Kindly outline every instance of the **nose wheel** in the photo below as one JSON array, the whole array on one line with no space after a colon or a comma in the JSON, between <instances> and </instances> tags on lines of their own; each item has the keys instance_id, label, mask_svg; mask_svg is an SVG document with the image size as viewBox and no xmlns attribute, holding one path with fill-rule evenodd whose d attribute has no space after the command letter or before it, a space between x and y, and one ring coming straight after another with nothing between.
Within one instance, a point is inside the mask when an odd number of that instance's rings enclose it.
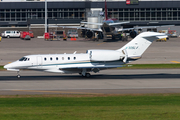
<instances>
[{"instance_id":1,"label":"nose wheel","mask_svg":"<svg viewBox=\"0 0 180 120\"><path fill-rule=\"evenodd\" d=\"M19 73L19 71L17 71L17 78L20 78L21 77Z\"/></svg>"}]
</instances>

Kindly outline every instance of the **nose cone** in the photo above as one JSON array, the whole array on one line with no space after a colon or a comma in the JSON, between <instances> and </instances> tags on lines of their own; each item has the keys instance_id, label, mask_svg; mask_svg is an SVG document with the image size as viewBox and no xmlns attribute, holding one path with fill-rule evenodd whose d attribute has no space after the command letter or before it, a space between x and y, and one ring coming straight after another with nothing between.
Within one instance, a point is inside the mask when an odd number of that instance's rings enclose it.
<instances>
[{"instance_id":1,"label":"nose cone","mask_svg":"<svg viewBox=\"0 0 180 120\"><path fill-rule=\"evenodd\" d=\"M5 69L8 69L10 67L8 63L7 65L4 66Z\"/></svg>"},{"instance_id":2,"label":"nose cone","mask_svg":"<svg viewBox=\"0 0 180 120\"><path fill-rule=\"evenodd\" d=\"M19 71L19 69L15 68L14 64L12 63L5 65L4 68L10 71Z\"/></svg>"}]
</instances>

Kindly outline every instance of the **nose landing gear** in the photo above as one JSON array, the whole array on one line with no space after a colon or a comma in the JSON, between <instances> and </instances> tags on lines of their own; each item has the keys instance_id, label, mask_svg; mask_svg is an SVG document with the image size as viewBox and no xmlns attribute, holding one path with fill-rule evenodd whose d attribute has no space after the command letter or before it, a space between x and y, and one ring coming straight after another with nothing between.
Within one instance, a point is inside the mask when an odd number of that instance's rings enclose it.
<instances>
[{"instance_id":1,"label":"nose landing gear","mask_svg":"<svg viewBox=\"0 0 180 120\"><path fill-rule=\"evenodd\" d=\"M17 71L17 78L20 78L21 77L19 73L21 71Z\"/></svg>"}]
</instances>

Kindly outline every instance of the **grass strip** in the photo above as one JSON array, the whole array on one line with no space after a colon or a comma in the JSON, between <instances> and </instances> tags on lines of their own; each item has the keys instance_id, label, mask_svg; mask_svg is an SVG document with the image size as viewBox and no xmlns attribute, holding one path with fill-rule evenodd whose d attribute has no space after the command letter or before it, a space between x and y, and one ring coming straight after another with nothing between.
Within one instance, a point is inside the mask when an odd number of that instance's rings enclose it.
<instances>
[{"instance_id":1,"label":"grass strip","mask_svg":"<svg viewBox=\"0 0 180 120\"><path fill-rule=\"evenodd\" d=\"M0 66L0 70L5 70L4 67L5 66Z\"/></svg>"},{"instance_id":2,"label":"grass strip","mask_svg":"<svg viewBox=\"0 0 180 120\"><path fill-rule=\"evenodd\" d=\"M122 66L124 67L117 68L120 69L174 69L178 68L176 69L180 68L180 64L128 64L126 65Z\"/></svg>"},{"instance_id":3,"label":"grass strip","mask_svg":"<svg viewBox=\"0 0 180 120\"><path fill-rule=\"evenodd\" d=\"M41 96L35 97L31 96L25 97L27 96L19 96L0 98L0 116L2 120L25 120L23 119L30 120L60 120L58 119L65 120L120 120L118 119L125 120L166 120L180 120L180 94L153 94L149 95L147 94L145 95L130 95L108 96L95 96L91 97L75 95L67 97L59 97L55 96L51 97L51 96L47 97Z\"/></svg>"}]
</instances>

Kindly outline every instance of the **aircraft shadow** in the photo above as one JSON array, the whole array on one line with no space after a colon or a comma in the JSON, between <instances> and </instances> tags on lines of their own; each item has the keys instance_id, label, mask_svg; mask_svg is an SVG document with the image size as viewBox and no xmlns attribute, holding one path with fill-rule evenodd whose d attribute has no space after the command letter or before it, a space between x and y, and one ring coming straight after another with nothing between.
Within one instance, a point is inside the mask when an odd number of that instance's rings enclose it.
<instances>
[{"instance_id":1,"label":"aircraft shadow","mask_svg":"<svg viewBox=\"0 0 180 120\"><path fill-rule=\"evenodd\" d=\"M37 80L109 80L107 79L114 80L118 79L120 80L127 79L125 80L142 79L178 79L180 78L180 74L168 74L160 73L158 74L135 74L127 75L129 74L124 75L120 74L122 75L105 75L103 74L93 75L89 78L84 77L77 75L61 75L57 76L59 75L51 76L23 76L22 74L21 78L17 78L16 76L2 76L0 77L0 81L17 81L32 80L36 81Z\"/></svg>"},{"instance_id":2,"label":"aircraft shadow","mask_svg":"<svg viewBox=\"0 0 180 120\"><path fill-rule=\"evenodd\" d=\"M122 40L115 39L111 40L113 39L105 39L107 40L103 40L103 42L117 42Z\"/></svg>"}]
</instances>

